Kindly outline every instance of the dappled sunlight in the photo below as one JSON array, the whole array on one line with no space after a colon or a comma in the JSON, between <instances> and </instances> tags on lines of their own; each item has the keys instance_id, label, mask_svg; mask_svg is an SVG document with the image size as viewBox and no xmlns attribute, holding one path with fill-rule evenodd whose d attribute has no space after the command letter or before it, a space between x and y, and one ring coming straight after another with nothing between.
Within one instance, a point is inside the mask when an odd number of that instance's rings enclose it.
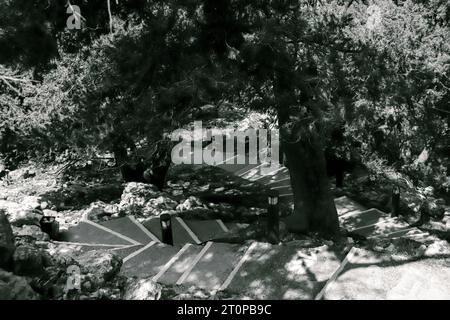
<instances>
[{"instance_id":1,"label":"dappled sunlight","mask_svg":"<svg viewBox=\"0 0 450 320\"><path fill-rule=\"evenodd\" d=\"M412 299L416 300L433 299L450 299L450 284L448 280L450 276L449 259L450 255L444 255L440 257L428 257L420 259L413 256L407 258L394 255L384 252L375 252L356 248L348 258L348 262L340 272L335 280L328 284L324 294L325 299Z\"/></svg>"}]
</instances>

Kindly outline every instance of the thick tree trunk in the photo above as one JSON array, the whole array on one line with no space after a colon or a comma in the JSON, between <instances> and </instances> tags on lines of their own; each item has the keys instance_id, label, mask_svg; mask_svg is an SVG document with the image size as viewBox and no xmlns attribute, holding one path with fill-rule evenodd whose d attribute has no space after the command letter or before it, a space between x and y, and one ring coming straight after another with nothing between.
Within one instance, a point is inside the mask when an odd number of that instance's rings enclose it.
<instances>
[{"instance_id":1,"label":"thick tree trunk","mask_svg":"<svg viewBox=\"0 0 450 320\"><path fill-rule=\"evenodd\" d=\"M162 190L165 184L166 178L171 162L171 145L167 143L159 143L156 147L156 151L152 154L151 159L141 159L133 161L129 159L125 147L117 145L113 149L116 162L120 167L122 177L125 182L139 182L152 184Z\"/></svg>"},{"instance_id":2,"label":"thick tree trunk","mask_svg":"<svg viewBox=\"0 0 450 320\"><path fill-rule=\"evenodd\" d=\"M294 196L294 214L288 218L288 227L291 231L298 232L307 232L314 231L326 236L336 236L339 231L338 217L326 172L326 163L324 153L317 133L309 131L308 136L303 136L298 140L292 142L292 135L282 138L284 141L284 151L288 162L292 188Z\"/></svg>"},{"instance_id":3,"label":"thick tree trunk","mask_svg":"<svg viewBox=\"0 0 450 320\"><path fill-rule=\"evenodd\" d=\"M294 213L287 220L288 229L294 232L317 232L324 236L339 236L339 225L337 212L327 176L325 154L317 128L316 122L320 122L320 109L317 105L311 87L299 81L301 96L296 96L295 91L299 88L294 88L292 79L299 75L290 71L295 69L289 63L278 66L282 72L275 73L274 80L274 92L280 130L280 139L289 170L294 199ZM304 106L304 110L298 107L300 103Z\"/></svg>"},{"instance_id":4,"label":"thick tree trunk","mask_svg":"<svg viewBox=\"0 0 450 320\"><path fill-rule=\"evenodd\" d=\"M171 163L171 153L172 147L174 143L167 141L162 141L156 145L156 149L152 156L150 165L148 169L144 173L144 178L147 182L156 185L161 191L165 185L167 173L168 173Z\"/></svg>"}]
</instances>

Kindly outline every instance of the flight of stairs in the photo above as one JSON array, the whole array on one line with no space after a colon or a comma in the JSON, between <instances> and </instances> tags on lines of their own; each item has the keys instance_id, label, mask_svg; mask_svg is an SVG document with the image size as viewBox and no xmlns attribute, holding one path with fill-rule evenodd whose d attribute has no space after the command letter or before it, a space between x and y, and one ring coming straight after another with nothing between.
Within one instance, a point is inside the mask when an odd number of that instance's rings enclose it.
<instances>
[{"instance_id":1,"label":"flight of stairs","mask_svg":"<svg viewBox=\"0 0 450 320\"><path fill-rule=\"evenodd\" d=\"M160 283L171 285L195 286L213 292L228 290L242 296L257 299L312 299L340 263L340 259L325 246L317 248L305 249L299 244L284 246L250 241L240 244L223 243L214 241L232 233L229 229L242 228L246 226L230 223L224 224L219 220L208 220L200 221L176 219L172 220L179 235L174 237L174 246L161 243L161 236L158 232L159 219L155 218L141 224L132 217L128 217L97 223L85 220L65 233L63 241L67 244L78 245L83 250L108 250L122 257L123 263L120 274L142 278L151 278Z\"/></svg>"},{"instance_id":2,"label":"flight of stairs","mask_svg":"<svg viewBox=\"0 0 450 320\"><path fill-rule=\"evenodd\" d=\"M308 249L300 244L276 245L251 241L239 244L226 243L221 240L247 226L239 223L225 223L220 220L186 220L179 217L172 217L172 225L174 245L170 246L162 243L160 220L156 217L140 223L131 216L99 223L85 220L67 232L62 240L67 243L80 246L84 250L102 249L112 251L123 258L122 274L144 278L150 277L163 284L194 286L216 292L227 290L237 293L239 297L245 297L253 299L314 299L330 278L339 270L343 256L339 257L327 246ZM341 224L350 232L369 238L387 238L424 236L421 231L376 209L367 209L345 196L335 199L336 206ZM280 166L268 170L264 164L237 165L218 163L219 167L252 183L259 183L279 191L282 201L291 201L293 197L287 168Z\"/></svg>"}]
</instances>

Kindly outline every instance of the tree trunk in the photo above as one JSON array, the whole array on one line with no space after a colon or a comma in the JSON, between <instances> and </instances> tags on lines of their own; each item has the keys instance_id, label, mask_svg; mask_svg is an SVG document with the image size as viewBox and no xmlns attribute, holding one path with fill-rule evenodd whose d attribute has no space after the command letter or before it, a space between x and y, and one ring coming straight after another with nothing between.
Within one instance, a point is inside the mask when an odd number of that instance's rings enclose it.
<instances>
[{"instance_id":1,"label":"tree trunk","mask_svg":"<svg viewBox=\"0 0 450 320\"><path fill-rule=\"evenodd\" d=\"M292 72L295 68L289 64L278 66L282 72L276 72L274 78L274 92L280 130L280 140L288 166L294 199L294 213L286 220L288 228L294 232L317 232L324 236L339 236L339 225L337 212L327 176L325 155L316 123L320 123L320 110L311 87L299 81L301 95L296 97L293 79L299 75ZM305 109L298 108L301 103Z\"/></svg>"},{"instance_id":2,"label":"tree trunk","mask_svg":"<svg viewBox=\"0 0 450 320\"><path fill-rule=\"evenodd\" d=\"M171 163L171 151L174 143L170 141L162 141L157 144L155 152L152 154L151 163L148 168L144 173L144 178L147 182L156 185L161 191L165 185L167 173L168 173Z\"/></svg>"},{"instance_id":3,"label":"tree trunk","mask_svg":"<svg viewBox=\"0 0 450 320\"><path fill-rule=\"evenodd\" d=\"M307 232L314 231L327 236L334 236L338 234L339 230L338 218L326 171L326 165L324 153L317 133L309 131L308 136L302 135L300 139L292 142L292 136L299 136L298 134L283 136L282 130L282 139L284 142L284 150L289 166L289 170L294 198L294 214L288 218L287 224L289 229L294 232Z\"/></svg>"},{"instance_id":4,"label":"tree trunk","mask_svg":"<svg viewBox=\"0 0 450 320\"><path fill-rule=\"evenodd\" d=\"M171 164L171 149L172 145L171 142L164 141L157 144L155 150L149 159L129 159L126 149L123 145L116 144L113 149L116 162L120 167L122 177L125 182L139 182L152 184L162 190L165 184L167 174Z\"/></svg>"}]
</instances>

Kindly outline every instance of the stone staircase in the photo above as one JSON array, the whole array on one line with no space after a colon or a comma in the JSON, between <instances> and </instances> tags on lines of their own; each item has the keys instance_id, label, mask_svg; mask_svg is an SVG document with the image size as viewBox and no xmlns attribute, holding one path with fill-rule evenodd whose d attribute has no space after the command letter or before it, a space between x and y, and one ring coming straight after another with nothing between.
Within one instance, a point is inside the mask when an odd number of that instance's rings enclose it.
<instances>
[{"instance_id":1,"label":"stone staircase","mask_svg":"<svg viewBox=\"0 0 450 320\"><path fill-rule=\"evenodd\" d=\"M235 244L219 242L234 230L247 227L238 223L225 223L220 220L185 220L179 217L173 217L172 224L174 247L162 243L160 223L158 217L140 223L130 216L99 223L84 220L65 234L62 241L80 246L84 250L102 249L113 251L124 259L121 274L143 278L151 277L156 281L164 284L194 286L216 292L227 290L236 293L238 297L254 299L314 299L346 262L343 256L333 251L327 246L309 249L300 244L278 245L254 242ZM417 237L424 234L416 228L412 228L402 221L376 209L368 209L344 196L335 200L340 222L348 231L369 238ZM279 191L282 201L291 201L293 197L287 168L280 166L268 169L265 164L237 165L218 163L219 167L253 183L257 182Z\"/></svg>"},{"instance_id":2,"label":"stone staircase","mask_svg":"<svg viewBox=\"0 0 450 320\"><path fill-rule=\"evenodd\" d=\"M160 242L160 236L156 231L157 218L141 224L132 217L126 217L99 223L83 221L63 235L65 242L74 245L78 245L83 250L109 250L122 257L123 263L120 274L142 278L150 278L163 284L193 286L213 292L228 290L241 296L256 299L312 299L339 265L341 259L326 246L307 250L300 245L286 246L255 242L248 242L241 244L222 243L214 241L230 233L229 228L233 228L232 224L225 224L216 220L196 221L185 221L181 219L174 219L180 229L185 228L181 236L174 238L174 247Z\"/></svg>"},{"instance_id":3,"label":"stone staircase","mask_svg":"<svg viewBox=\"0 0 450 320\"><path fill-rule=\"evenodd\" d=\"M277 245L255 242L248 242L241 244L234 244L219 242L226 236L232 234L231 230L246 227L237 223L225 223L220 220L185 220L179 217L172 219L174 246L161 243L159 218L154 218L141 223L130 216L98 223L86 219L65 233L62 240L68 243L79 246L84 250L109 250L123 258L122 275L144 278L150 277L163 284L175 285L194 286L214 292L226 290L236 293L240 297L255 299L313 299L341 265L343 255L335 252L326 246L308 249L300 244ZM336 205L342 222L354 232L371 233L381 220L380 230L387 230L385 224L393 219L378 211L367 210L358 204L345 197L336 199ZM397 232L398 224L393 224L389 232Z\"/></svg>"}]
</instances>

